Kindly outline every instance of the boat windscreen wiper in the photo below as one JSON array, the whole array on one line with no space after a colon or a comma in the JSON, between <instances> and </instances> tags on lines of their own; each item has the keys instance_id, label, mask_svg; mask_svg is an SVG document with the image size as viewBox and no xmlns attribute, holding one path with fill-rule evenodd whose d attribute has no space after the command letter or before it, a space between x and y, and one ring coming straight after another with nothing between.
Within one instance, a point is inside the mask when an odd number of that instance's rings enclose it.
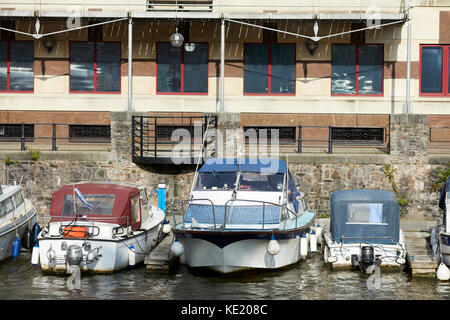
<instances>
[{"instance_id":1,"label":"boat windscreen wiper","mask_svg":"<svg viewBox=\"0 0 450 320\"><path fill-rule=\"evenodd\" d=\"M272 190L276 190L270 179L270 177L268 174L267 177L268 181L272 188Z\"/></svg>"}]
</instances>

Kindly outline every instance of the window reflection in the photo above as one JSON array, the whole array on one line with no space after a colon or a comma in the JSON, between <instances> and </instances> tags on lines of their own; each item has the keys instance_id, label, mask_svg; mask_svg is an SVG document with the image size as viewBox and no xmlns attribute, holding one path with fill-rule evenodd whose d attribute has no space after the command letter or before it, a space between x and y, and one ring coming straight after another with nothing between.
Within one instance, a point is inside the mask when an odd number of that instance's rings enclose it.
<instances>
[{"instance_id":1,"label":"window reflection","mask_svg":"<svg viewBox=\"0 0 450 320\"><path fill-rule=\"evenodd\" d=\"M421 82L421 93L442 93L442 74L443 70L442 61L442 47L422 47L422 59Z\"/></svg>"},{"instance_id":2,"label":"window reflection","mask_svg":"<svg viewBox=\"0 0 450 320\"><path fill-rule=\"evenodd\" d=\"M34 43L31 41L4 41L0 43L0 91L34 91ZM8 68L8 55L9 57L9 71ZM9 81L8 78L8 70L9 72Z\"/></svg>"}]
</instances>

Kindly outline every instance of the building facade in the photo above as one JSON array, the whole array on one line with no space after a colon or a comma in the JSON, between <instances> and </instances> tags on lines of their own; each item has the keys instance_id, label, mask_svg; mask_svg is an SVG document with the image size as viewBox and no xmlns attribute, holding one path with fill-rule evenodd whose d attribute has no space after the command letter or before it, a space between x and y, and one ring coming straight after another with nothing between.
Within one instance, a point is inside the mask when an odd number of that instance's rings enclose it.
<instances>
[{"instance_id":1,"label":"building facade","mask_svg":"<svg viewBox=\"0 0 450 320\"><path fill-rule=\"evenodd\" d=\"M398 113L428 114L429 142L438 146L450 144L450 1L369 1L359 0L337 1L278 1L256 0L247 1L227 0L156 1L146 0L119 1L87 0L81 4L63 0L35 1L0 1L0 140L14 139L21 135L31 139L43 136L50 137L52 128L43 124L57 123L56 135L67 137L63 143L104 143L109 136L110 112L128 111L151 115L198 115L210 113L239 114L238 126L257 130L275 128L280 131L280 141L297 146L300 139L324 141L331 137L338 140L376 141L386 144L389 139L389 116ZM169 39L175 32L185 37L182 46L173 46ZM183 124L175 121L173 127L158 131L154 126L155 135L168 135L173 128ZM342 129L331 132L330 126Z\"/></svg>"}]
</instances>

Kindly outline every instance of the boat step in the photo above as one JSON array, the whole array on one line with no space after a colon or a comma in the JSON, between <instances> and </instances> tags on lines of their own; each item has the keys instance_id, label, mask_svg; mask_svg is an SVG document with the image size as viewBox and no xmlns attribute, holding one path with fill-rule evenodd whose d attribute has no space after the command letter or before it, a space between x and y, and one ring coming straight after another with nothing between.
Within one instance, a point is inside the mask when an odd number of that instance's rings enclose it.
<instances>
[{"instance_id":1,"label":"boat step","mask_svg":"<svg viewBox=\"0 0 450 320\"><path fill-rule=\"evenodd\" d=\"M412 232L405 232L404 234L405 238L427 238L431 235L430 234L429 232L421 231L414 231Z\"/></svg>"},{"instance_id":2,"label":"boat step","mask_svg":"<svg viewBox=\"0 0 450 320\"><path fill-rule=\"evenodd\" d=\"M438 265L437 261L434 260L432 256L426 255L420 255L408 254L407 261L408 259L408 263L413 270L418 269L418 270L425 269L436 269Z\"/></svg>"},{"instance_id":3,"label":"boat step","mask_svg":"<svg viewBox=\"0 0 450 320\"><path fill-rule=\"evenodd\" d=\"M144 265L145 263L147 271L169 271L171 266L176 260L170 253L171 246L173 241L173 237L174 237L172 232L170 232L169 235L164 238L150 253L144 260Z\"/></svg>"},{"instance_id":4,"label":"boat step","mask_svg":"<svg viewBox=\"0 0 450 320\"><path fill-rule=\"evenodd\" d=\"M412 274L414 278L414 276L425 277L435 277L436 275L436 270L433 268L424 268L420 269L412 269Z\"/></svg>"}]
</instances>

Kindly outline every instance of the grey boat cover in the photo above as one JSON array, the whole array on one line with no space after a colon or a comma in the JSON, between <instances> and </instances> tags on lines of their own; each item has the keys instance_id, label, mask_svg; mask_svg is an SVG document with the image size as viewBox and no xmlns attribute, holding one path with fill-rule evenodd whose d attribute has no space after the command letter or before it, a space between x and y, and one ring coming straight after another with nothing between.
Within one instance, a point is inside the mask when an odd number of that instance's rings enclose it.
<instances>
[{"instance_id":1,"label":"grey boat cover","mask_svg":"<svg viewBox=\"0 0 450 320\"><path fill-rule=\"evenodd\" d=\"M400 218L399 205L395 195L388 191L363 189L365 190L342 190L333 193L331 197L330 230L334 240L338 243L359 243L382 244L395 244L399 242Z\"/></svg>"}]
</instances>

